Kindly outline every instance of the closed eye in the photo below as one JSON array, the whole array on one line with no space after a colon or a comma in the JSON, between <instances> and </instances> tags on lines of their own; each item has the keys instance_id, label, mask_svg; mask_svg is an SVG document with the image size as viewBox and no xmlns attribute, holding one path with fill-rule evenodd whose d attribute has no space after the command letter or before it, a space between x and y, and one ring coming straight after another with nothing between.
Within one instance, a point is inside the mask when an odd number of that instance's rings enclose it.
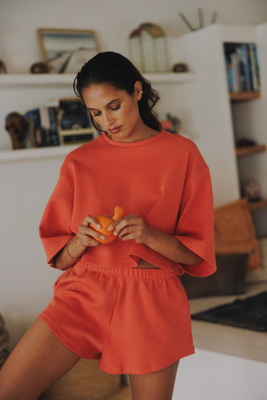
<instances>
[{"instance_id":1,"label":"closed eye","mask_svg":"<svg viewBox=\"0 0 267 400\"><path fill-rule=\"evenodd\" d=\"M96 112L98 113L92 113L93 115L93 117L97 117L100 116L101 112Z\"/></svg>"},{"instance_id":2,"label":"closed eye","mask_svg":"<svg viewBox=\"0 0 267 400\"><path fill-rule=\"evenodd\" d=\"M112 111L115 111L120 109L120 104L114 107L112 107L108 108ZM93 116L93 117L97 117L101 115L101 111L97 111L99 112L92 112Z\"/></svg>"},{"instance_id":3,"label":"closed eye","mask_svg":"<svg viewBox=\"0 0 267 400\"><path fill-rule=\"evenodd\" d=\"M120 109L120 105L114 107L110 107L110 108L112 111L116 111L116 110Z\"/></svg>"}]
</instances>

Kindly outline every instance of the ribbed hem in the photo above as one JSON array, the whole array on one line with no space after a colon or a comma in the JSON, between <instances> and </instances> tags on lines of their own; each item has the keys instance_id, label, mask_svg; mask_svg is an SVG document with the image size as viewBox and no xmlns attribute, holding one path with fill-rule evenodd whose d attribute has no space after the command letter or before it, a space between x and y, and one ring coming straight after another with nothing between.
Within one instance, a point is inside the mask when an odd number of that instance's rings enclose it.
<instances>
[{"instance_id":1,"label":"ribbed hem","mask_svg":"<svg viewBox=\"0 0 267 400\"><path fill-rule=\"evenodd\" d=\"M135 268L137 267L129 268L115 268L103 267L88 263L81 260L79 268L84 268L91 271L96 271L100 273L111 275L117 275L121 277L125 277L142 278L142 279L147 278L166 278L175 276L176 274L175 272L163 269L157 268Z\"/></svg>"}]
</instances>

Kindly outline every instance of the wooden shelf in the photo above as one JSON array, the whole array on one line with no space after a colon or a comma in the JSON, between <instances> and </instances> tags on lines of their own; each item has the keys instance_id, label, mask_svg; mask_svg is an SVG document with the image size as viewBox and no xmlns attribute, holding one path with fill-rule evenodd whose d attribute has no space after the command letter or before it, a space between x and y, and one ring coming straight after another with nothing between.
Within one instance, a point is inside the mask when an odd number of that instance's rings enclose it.
<instances>
[{"instance_id":1,"label":"wooden shelf","mask_svg":"<svg viewBox=\"0 0 267 400\"><path fill-rule=\"evenodd\" d=\"M249 202L248 201L248 206L251 211L261 210L262 209L266 209L267 207L267 200L259 200L261 201Z\"/></svg>"},{"instance_id":2,"label":"wooden shelf","mask_svg":"<svg viewBox=\"0 0 267 400\"><path fill-rule=\"evenodd\" d=\"M236 156L239 157L247 156L264 152L266 152L267 148L267 146L264 144L260 145L257 145L253 146L236 148Z\"/></svg>"},{"instance_id":3,"label":"wooden shelf","mask_svg":"<svg viewBox=\"0 0 267 400\"><path fill-rule=\"evenodd\" d=\"M233 102L242 101L246 101L260 98L261 96L261 92L259 91L255 91L251 92L231 92L229 93L229 97L232 103Z\"/></svg>"}]
</instances>

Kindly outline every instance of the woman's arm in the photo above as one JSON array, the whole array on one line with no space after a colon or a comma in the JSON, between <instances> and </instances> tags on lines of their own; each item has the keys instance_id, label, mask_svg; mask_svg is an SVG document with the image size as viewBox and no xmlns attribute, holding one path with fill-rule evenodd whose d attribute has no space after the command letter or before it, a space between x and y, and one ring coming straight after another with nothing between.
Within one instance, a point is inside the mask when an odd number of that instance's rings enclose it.
<instances>
[{"instance_id":1,"label":"woman's arm","mask_svg":"<svg viewBox=\"0 0 267 400\"><path fill-rule=\"evenodd\" d=\"M113 223L108 229L114 229L114 234L123 240L129 240L134 239L137 243L141 243L146 245L156 252L175 262L188 265L197 265L202 259L184 245L174 236L163 233L148 226L144 223L143 219L134 214L129 216L121 218L121 219Z\"/></svg>"},{"instance_id":2,"label":"woman's arm","mask_svg":"<svg viewBox=\"0 0 267 400\"><path fill-rule=\"evenodd\" d=\"M203 259L188 248L173 235L169 235L153 229L148 227L150 234L148 240L144 243L153 250L173 261L181 264L190 265L197 265Z\"/></svg>"},{"instance_id":3,"label":"woman's arm","mask_svg":"<svg viewBox=\"0 0 267 400\"><path fill-rule=\"evenodd\" d=\"M62 270L66 270L74 265L82 255L87 248L88 247L93 247L98 246L101 244L93 238L99 238L103 239L102 235L98 232L89 227L90 224L95 224L96 228L100 228L98 221L93 217L89 215L84 220L78 228L77 235L70 239L66 245L58 252L54 258L54 266Z\"/></svg>"}]
</instances>

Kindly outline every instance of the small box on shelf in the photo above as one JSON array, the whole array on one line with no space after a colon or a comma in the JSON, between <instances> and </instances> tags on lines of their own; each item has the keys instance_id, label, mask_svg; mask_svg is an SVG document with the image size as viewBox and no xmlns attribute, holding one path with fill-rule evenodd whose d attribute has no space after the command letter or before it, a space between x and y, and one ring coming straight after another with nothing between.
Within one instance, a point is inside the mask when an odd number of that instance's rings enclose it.
<instances>
[{"instance_id":1,"label":"small box on shelf","mask_svg":"<svg viewBox=\"0 0 267 400\"><path fill-rule=\"evenodd\" d=\"M77 129L59 130L58 133L61 146L62 145L69 145L82 144L87 142L93 139L94 137L94 129L89 127L90 128Z\"/></svg>"}]
</instances>

